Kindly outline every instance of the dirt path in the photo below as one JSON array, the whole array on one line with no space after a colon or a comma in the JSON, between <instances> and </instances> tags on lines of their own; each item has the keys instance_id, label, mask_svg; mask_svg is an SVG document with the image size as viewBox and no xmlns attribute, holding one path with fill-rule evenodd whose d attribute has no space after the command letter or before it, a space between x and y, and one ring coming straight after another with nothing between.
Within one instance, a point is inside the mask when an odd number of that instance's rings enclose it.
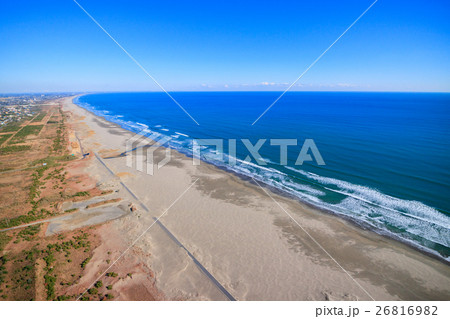
<instances>
[{"instance_id":1,"label":"dirt path","mask_svg":"<svg viewBox=\"0 0 450 319\"><path fill-rule=\"evenodd\" d=\"M27 127L26 126L31 124L32 122L40 113L38 113L31 119L25 123L20 126L20 129L19 129L11 135L8 139L4 141L2 145L7 145L12 138L20 131L21 131L23 127Z\"/></svg>"}]
</instances>

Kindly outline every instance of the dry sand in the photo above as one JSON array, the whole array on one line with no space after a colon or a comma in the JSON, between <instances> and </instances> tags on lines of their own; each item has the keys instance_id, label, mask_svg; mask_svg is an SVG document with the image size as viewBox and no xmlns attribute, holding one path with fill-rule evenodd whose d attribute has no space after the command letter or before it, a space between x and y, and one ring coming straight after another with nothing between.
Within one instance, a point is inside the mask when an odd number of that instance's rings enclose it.
<instances>
[{"instance_id":1,"label":"dry sand","mask_svg":"<svg viewBox=\"0 0 450 319\"><path fill-rule=\"evenodd\" d=\"M64 110L72 113L68 120L81 143L84 151L98 154L99 158L91 159L85 172L101 183L112 183L113 188L121 189L136 206L138 210L110 223L123 242L129 244L139 237L128 258L137 257L154 273L157 288L169 299L193 300L227 300L231 296L238 300L372 300L448 300L450 296L450 267L403 244L359 228L343 220L288 198L278 195L206 163L194 167L191 159L173 150L170 162L151 176L126 165L126 156L116 156L126 150L126 141L134 134L73 104L70 98L64 101ZM300 227L267 195L266 191L299 223ZM162 213L161 222L171 235L158 224L149 227ZM161 158L165 149L160 148L154 153ZM134 299L133 294L129 292L129 298Z\"/></svg>"}]
</instances>

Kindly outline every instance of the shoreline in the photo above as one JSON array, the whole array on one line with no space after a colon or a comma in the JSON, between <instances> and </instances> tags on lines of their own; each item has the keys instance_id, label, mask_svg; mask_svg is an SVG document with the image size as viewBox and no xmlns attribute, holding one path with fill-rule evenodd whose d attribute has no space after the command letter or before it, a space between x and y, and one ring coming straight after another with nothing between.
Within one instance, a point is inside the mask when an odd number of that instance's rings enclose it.
<instances>
[{"instance_id":1,"label":"shoreline","mask_svg":"<svg viewBox=\"0 0 450 319\"><path fill-rule=\"evenodd\" d=\"M274 193L296 201L313 209L336 217L344 220L365 231L369 231L386 238L398 242L427 256L435 259L445 264L450 266L450 257L445 257L433 250L426 247L421 246L413 241L399 237L382 229L378 229L364 221L341 214L338 213L330 209L313 204L299 198L285 190L280 189L261 180L257 181L267 189ZM246 182L256 185L252 178L244 174L232 170L224 165L220 166L210 162L200 159L201 162L212 166L219 170L235 176ZM93 112L74 102L74 100L82 96L88 95L94 93L84 93L72 97L72 103L88 112L93 116L101 118L105 121L121 128L134 134L138 134L119 124L109 120L104 117ZM185 156L190 159L192 159L192 155L175 148L168 146L159 146L162 148L170 148L172 152L177 152Z\"/></svg>"},{"instance_id":2,"label":"shoreline","mask_svg":"<svg viewBox=\"0 0 450 319\"><path fill-rule=\"evenodd\" d=\"M272 234L272 241L265 243L270 246L272 243L274 247L278 247L276 250L271 249L272 255L277 256L277 249L279 250L288 246L288 250L283 252L283 260L290 262L290 265L294 267L299 264L304 266L314 272L318 269L330 280L330 284L323 284L324 279L318 280L322 282L321 286L325 285L333 287L329 293L327 289L321 292L318 287L310 288L314 292L308 291L305 292L292 285L288 279L288 281L282 280L286 286L287 292L292 291L293 295L285 292L278 295L272 291L274 289L273 284L266 283L266 285L263 285L267 295L258 293L254 291L246 293L237 288L240 285L233 284L232 277L240 277L240 274L233 271L234 267L231 265L226 269L220 269L220 268L215 260L215 255L210 253L216 250L207 247L210 246L222 246L218 243L212 242L211 244L207 244L206 247L197 247L196 245L206 245L199 240L195 245L193 243L187 244L188 248L190 248L198 258L203 259L203 263L213 274L216 273L218 280L222 282L222 284L234 292L234 293L239 299L258 300L266 298L269 300L273 300L282 299L280 300L292 299L296 300L299 298L303 300L313 299L314 300L320 300L320 296L326 295L326 298L336 298L336 300L345 300L345 295L353 296L359 299L363 299L368 298L361 291L350 282L346 282L350 279L345 276L342 279L342 273L333 268L337 265L329 264L329 260L326 262L323 256L318 258L317 254L321 255L321 253L316 252L317 247L313 247L314 245L306 242L304 234L303 235L299 235L298 229L293 229L286 220L286 216L281 215L272 211L277 209L275 208L269 208L274 204L267 200L267 198L264 199L263 195L256 185L250 186L248 182L252 180L247 176L247 181L236 173L232 172L234 174L229 174L230 172L220 167L212 166L213 165L202 161L203 163L199 169L207 177L217 175L219 179L223 179L226 184L233 184L235 188L226 189L221 193L226 193L237 187L243 191L250 194L249 197L255 196L256 200L256 205L253 201L249 201L246 206L247 198L241 198L235 195L231 195L243 202L236 206L235 202L233 207L237 209L242 210L241 215L237 214L235 218L248 217L254 222L258 222L260 217L265 221L260 223L262 227ZM414 259L416 262L421 263L421 267L427 268L427 271L434 273L436 278L441 277L438 273L445 274L444 275L444 279L434 281L434 285L440 286L440 291L445 293L440 297L443 298L450 293L440 283L441 280L445 282L448 277L448 268L441 268L447 266L435 256L432 260L421 251L420 254L416 249L412 249L409 245L407 247L405 244L393 239L387 238L376 233L370 230L364 229L360 226L355 226L354 224L331 212L331 214L325 210L321 210L307 203L301 202L296 198L286 196L285 192L270 187L270 185L266 185L265 187L269 192L273 193L273 196L280 200L281 203L286 204L295 211L296 214L302 214L303 218L309 219L312 221L312 225L307 225L310 229L317 221L317 226L321 226L323 232L332 232L327 235L333 234L338 237L340 236L345 239L347 239L347 243L343 246L352 246L353 252L349 255L354 255L352 258L341 253L336 248L334 242L328 243L331 236L325 236L323 241L327 241L326 248L336 250L336 253L333 253L333 257L337 254L342 255L340 259L344 260L347 265L344 268L349 270L352 274L358 278L362 276L359 280L363 281L365 287L367 285L378 292L374 293L383 299L388 300L400 298L401 300L406 296L400 297L399 292L395 293L388 293L385 288L381 288L386 284L383 279L384 275L378 276L374 273L370 274L362 275L360 269L358 272L358 264L357 259L353 260L357 255L365 251L358 246L365 246L360 244L361 241L366 243L370 249L377 246L376 242L381 242L378 246L383 249L392 250L395 255L405 255ZM96 134L100 134L100 140L108 140L107 136L113 134L116 136L124 134L132 135L135 134L124 129L115 123L109 122L103 118L71 102L74 97L72 97L67 104L72 104L75 108L65 105L65 109L69 108L72 111L76 112L77 108L79 113L85 113L90 115L89 124L98 124L98 128L93 130ZM209 201L212 206L217 208L217 210L227 212L226 208L221 207L222 205L217 201L226 202L226 203L231 202L225 195L211 193L209 188L201 189L200 186L200 191L203 195L198 195L204 201ZM170 170L176 170L176 176L182 176L186 177L186 171L191 173L198 174L198 172L193 171L193 169L189 167L184 167L186 160L186 155L174 150L177 161L183 162L183 166L179 163L170 167ZM249 290L253 290L255 285L257 287L262 284L255 280L257 276L250 273L242 277L240 282ZM190 242L190 236L186 236L186 229L178 228L177 223L169 223L169 227L175 229L175 233L181 238L182 242ZM169 277L165 278L160 276L159 278L162 291L166 292L175 286L176 280L174 281ZM158 268L163 269L162 265L164 265L164 260L159 260L157 257L156 260L149 260L150 264L156 265L157 271L157 279L158 277ZM219 255L223 255L222 261L230 260L224 257L234 256L233 252L226 251L226 249L222 247L223 251L218 251ZM254 213L260 209L269 213L264 215L264 217L258 216L255 220ZM268 259L267 264L262 264L260 267L276 270L271 263L273 262ZM399 268L407 272L412 271L409 267L407 262L403 262ZM162 181L166 181L168 177L164 179L159 178L157 183L146 182L150 187L154 189L155 185ZM116 168L124 169L123 163L118 163L117 160L111 160ZM344 290L352 292L348 293L342 293L342 289L335 285L338 283L343 284L345 281L345 286ZM385 263L384 269L390 261L384 256L378 260L381 263ZM252 235L258 235L261 239L264 238L264 234L262 234L256 230L249 229L255 233ZM257 251L256 247L241 247L241 250ZM195 227L199 230L208 228L206 224L202 229L201 225L188 224L191 226ZM212 295L204 294L202 298L211 299L216 299ZM131 187L138 182L133 179L126 182L130 183ZM283 272L278 270L276 276L278 278L282 278ZM215 219L207 214L205 216L211 223ZM207 182L218 187L224 187L217 183L213 183L211 180ZM302 279L296 275L294 276L297 280L309 282L307 279ZM133 170L126 169L129 174L138 174ZM102 131L107 131L102 133L100 122L105 126ZM171 195L165 193L164 190L160 190L164 196ZM195 211L189 214L193 218L195 218ZM161 285L161 281L170 281L170 284L164 283ZM138 178L142 179L146 177L141 174ZM437 273L433 272L433 269L440 269ZM189 218L186 220L181 219L180 221L189 222ZM231 221L227 220L223 220L224 224ZM155 199L146 199L147 201L151 202ZM158 252L157 248L153 253L153 255ZM144 192L140 191L140 193L146 197ZM264 205L258 202L264 200ZM397 290L392 287L388 290ZM225 228L231 229L225 226L230 226L225 224L224 229ZM416 293L420 294L420 288ZM147 206L151 207L154 205L149 205L146 203ZM196 202L193 197L192 202ZM330 227L334 230L326 229ZM251 239L249 235L246 239ZM310 252L305 254L305 247L307 252ZM331 275L328 273L330 272L334 273ZM293 297L295 296L304 296L302 297ZM116 143L115 147L120 144ZM297 260L298 264L293 261ZM324 266L327 270L322 269ZM111 132L115 130L115 134ZM251 206L249 210L247 206ZM215 216L218 218L223 216ZM298 244L301 248L297 248ZM360 251L360 253L356 253L356 251ZM175 167L179 164L180 167ZM256 207L251 208L252 205ZM340 233L346 234L344 236ZM202 236L198 235L200 239ZM435 264L438 263L443 266ZM406 297L407 299L413 297ZM288 210L292 212L292 209ZM283 268L283 265L279 266ZM403 273L404 276L407 273ZM282 196L280 196L280 191ZM106 129L109 128L109 131Z\"/></svg>"}]
</instances>

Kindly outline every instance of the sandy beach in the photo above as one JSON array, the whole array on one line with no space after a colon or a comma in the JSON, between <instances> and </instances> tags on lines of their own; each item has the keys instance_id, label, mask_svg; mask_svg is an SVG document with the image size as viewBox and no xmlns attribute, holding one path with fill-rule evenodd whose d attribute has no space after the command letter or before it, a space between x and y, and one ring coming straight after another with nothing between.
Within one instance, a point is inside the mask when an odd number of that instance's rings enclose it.
<instances>
[{"instance_id":1,"label":"sandy beach","mask_svg":"<svg viewBox=\"0 0 450 319\"><path fill-rule=\"evenodd\" d=\"M124 266L132 261L151 270L157 288L167 299L184 300L422 300L448 300L450 296L450 267L442 262L395 241L358 227L337 217L273 192L206 163L196 166L191 158L172 150L170 163L150 175L127 166L127 156L119 155L128 150L125 143L135 134L107 121L72 103L72 98L66 98L62 109L68 113L67 123L73 132L70 136L74 154L88 153L84 171L100 185L106 185L118 191L123 201L134 204L137 210L130 214L121 215L107 224L103 231L103 241L117 240L123 252L134 244L111 268ZM121 296L130 300L139 299L138 293ZM155 151L156 157L162 158L165 151L163 147ZM142 276L142 287L146 286L147 277ZM100 273L104 270L96 268L92 275ZM137 159L145 162L142 156Z\"/></svg>"}]
</instances>

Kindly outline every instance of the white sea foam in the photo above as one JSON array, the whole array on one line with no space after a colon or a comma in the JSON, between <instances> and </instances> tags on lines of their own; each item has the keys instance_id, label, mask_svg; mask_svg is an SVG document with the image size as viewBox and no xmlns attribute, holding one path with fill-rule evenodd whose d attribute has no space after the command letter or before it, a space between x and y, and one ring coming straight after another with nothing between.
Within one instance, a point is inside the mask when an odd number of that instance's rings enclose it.
<instances>
[{"instance_id":1,"label":"white sea foam","mask_svg":"<svg viewBox=\"0 0 450 319\"><path fill-rule=\"evenodd\" d=\"M362 220L380 230L388 231L386 225L394 226L400 231L392 235L405 239L410 239L416 236L435 243L440 244L446 247L450 247L450 217L446 216L435 209L420 202L416 201L401 199L384 194L377 190L364 186L358 185L332 178L325 177L312 173L292 168L288 168L320 184L326 189L347 196L344 200L337 204L330 205L333 211L337 211L356 220ZM330 188L334 186L338 189Z\"/></svg>"},{"instance_id":2,"label":"white sea foam","mask_svg":"<svg viewBox=\"0 0 450 319\"><path fill-rule=\"evenodd\" d=\"M336 191L359 200L365 201L370 204L376 205L380 207L400 213L405 213L413 217L435 223L447 228L450 222L450 218L441 213L435 209L420 202L416 201L400 199L382 193L375 189L364 186L358 185L332 178L325 177L303 171L289 168L324 185L330 185L338 187L338 191L327 187L328 190Z\"/></svg>"},{"instance_id":3,"label":"white sea foam","mask_svg":"<svg viewBox=\"0 0 450 319\"><path fill-rule=\"evenodd\" d=\"M188 137L190 136L179 132L174 131L176 132L175 133L182 136Z\"/></svg>"},{"instance_id":4,"label":"white sea foam","mask_svg":"<svg viewBox=\"0 0 450 319\"><path fill-rule=\"evenodd\" d=\"M431 251L423 240L424 239L450 248L450 218L435 209L417 201L401 199L384 194L378 190L365 186L353 184L348 182L323 176L291 167L285 167L303 177L313 185L300 183L291 176L271 167L259 165L255 163L244 161L226 154L219 153L213 149L201 145L202 159L215 165L226 168L239 174L254 178L258 181L287 192L303 200L319 207L333 211L338 214L367 224L382 232L389 233L393 236L420 246L427 251ZM111 116L88 105L80 105L117 123L123 127L136 132L149 127L142 123L125 121L116 116ZM175 131L176 135L172 135L175 139L170 141L169 146L183 152L192 154L192 139L183 140L177 139L180 135L188 138L188 135ZM333 192L343 195L344 199L335 204L325 202L320 198L326 195L326 192ZM157 124L155 128L168 132L170 130ZM394 233L386 227L394 226L398 231ZM276 164L269 159L263 158L267 163ZM227 165L234 161L237 165Z\"/></svg>"}]
</instances>

